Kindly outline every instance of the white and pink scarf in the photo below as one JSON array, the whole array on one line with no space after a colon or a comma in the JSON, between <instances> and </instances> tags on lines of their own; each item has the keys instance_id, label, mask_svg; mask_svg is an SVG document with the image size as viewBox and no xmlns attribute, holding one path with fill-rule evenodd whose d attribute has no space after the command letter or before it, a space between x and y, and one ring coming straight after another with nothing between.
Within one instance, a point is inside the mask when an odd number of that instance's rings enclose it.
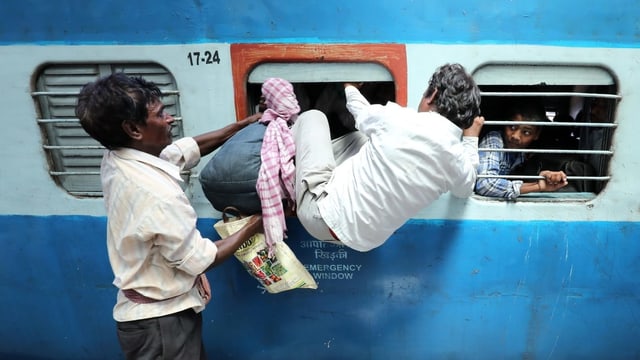
<instances>
[{"instance_id":1,"label":"white and pink scarf","mask_svg":"<svg viewBox=\"0 0 640 360\"><path fill-rule=\"evenodd\" d=\"M266 241L269 247L269 254L273 255L275 242L282 241L286 236L286 227L283 200L285 200L290 207L295 208L295 167L294 163L295 153L295 145L293 135L289 127L294 123L300 110L300 108L291 83L281 78L269 78L262 84L262 93L267 108L259 121L267 125L261 150L261 165L257 181L256 188L261 202L264 232Z\"/></svg>"}]
</instances>

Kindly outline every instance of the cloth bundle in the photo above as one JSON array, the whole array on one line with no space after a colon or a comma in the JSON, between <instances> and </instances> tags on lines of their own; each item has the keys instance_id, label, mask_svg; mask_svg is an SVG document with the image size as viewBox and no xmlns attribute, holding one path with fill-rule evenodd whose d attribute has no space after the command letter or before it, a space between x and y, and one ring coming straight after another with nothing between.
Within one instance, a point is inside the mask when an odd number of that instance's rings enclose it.
<instances>
[{"instance_id":1,"label":"cloth bundle","mask_svg":"<svg viewBox=\"0 0 640 360\"><path fill-rule=\"evenodd\" d=\"M294 211L295 205L295 167L294 163L295 153L295 145L292 132L289 127L296 121L300 108L291 83L281 78L269 78L262 84L262 96L267 107L258 123L251 124L238 132L222 145L203 169L199 178L205 195L215 209L221 211L230 206L247 215L262 213L266 240L269 250L269 255L273 255L274 245L286 238L285 205Z\"/></svg>"}]
</instances>

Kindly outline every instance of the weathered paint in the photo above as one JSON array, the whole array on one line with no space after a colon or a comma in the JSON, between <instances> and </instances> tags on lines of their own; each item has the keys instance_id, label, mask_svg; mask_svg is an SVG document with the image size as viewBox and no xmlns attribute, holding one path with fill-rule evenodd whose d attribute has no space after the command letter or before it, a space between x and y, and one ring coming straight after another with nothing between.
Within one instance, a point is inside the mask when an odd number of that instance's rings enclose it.
<instances>
[{"instance_id":1,"label":"weathered paint","mask_svg":"<svg viewBox=\"0 0 640 360\"><path fill-rule=\"evenodd\" d=\"M457 221L411 220L382 247L365 254L346 249L346 258L331 258L339 249L330 245L319 250L297 222L289 219L291 248L317 278L318 290L300 289L278 294L266 294L234 258L209 273L214 290L213 299L204 314L204 339L211 358L248 359L353 359L424 358L473 359L517 358L572 359L635 358L640 356L638 317L640 313L640 265L636 251L640 230L638 223ZM102 217L62 216L42 217L0 217L0 240L7 255L2 263L0 307L4 326L0 327L0 357L16 359L120 359L111 312L116 292L106 257L105 235L106 219ZM203 234L217 239L211 219L203 219L198 225ZM349 278L353 280L328 279L326 274Z\"/></svg>"},{"instance_id":2,"label":"weathered paint","mask_svg":"<svg viewBox=\"0 0 640 360\"><path fill-rule=\"evenodd\" d=\"M236 112L240 118L248 117L246 85L249 72L256 66L264 62L374 62L385 66L392 74L396 90L396 103L406 106L407 100L407 64L405 46L401 44L352 44L348 45L334 44L232 44L230 49L235 95Z\"/></svg>"},{"instance_id":3,"label":"weathered paint","mask_svg":"<svg viewBox=\"0 0 640 360\"><path fill-rule=\"evenodd\" d=\"M246 97L243 74L261 60L256 49L267 49L267 58L309 61L319 54L340 61L352 60L348 54L384 63L395 78L398 102L414 106L424 90L426 77L442 62L459 61L472 71L488 63L591 65L604 67L615 75L623 99L617 108L615 155L611 163L612 181L593 201L502 202L476 198L460 200L445 196L408 222L382 247L366 254L330 247L318 249L296 220L289 219L289 244L318 280L318 290L297 290L275 295L265 294L233 258L210 273L215 298L205 311L204 337L209 354L216 358L265 359L507 358L588 359L640 357L638 315L640 311L638 269L639 210L637 186L633 183L640 161L637 155L638 74L640 25L637 0L565 2L492 0L481 3L457 0L435 4L405 0L387 3L325 1L317 3L196 0L192 2L150 1L7 0L0 2L0 71L4 125L0 150L4 171L0 181L4 193L0 208L0 242L5 250L0 286L0 359L121 359L111 313L116 293L106 255L104 206L101 199L75 199L56 186L49 176L30 91L37 69L45 63L154 61L170 69L179 86L187 136L221 126L242 116ZM204 199L194 179L187 192L201 219L198 227L207 236L217 238L211 226L219 216ZM204 49L220 50L222 62L214 67L189 67L185 54ZM345 250L346 259L334 255Z\"/></svg>"},{"instance_id":4,"label":"weathered paint","mask_svg":"<svg viewBox=\"0 0 640 360\"><path fill-rule=\"evenodd\" d=\"M480 3L470 0L454 0L439 2L404 0L385 2L328 0L319 2L280 1L276 2L247 0L219 1L196 0L192 1L140 0L133 3L124 0L108 1L58 0L54 1L32 0L3 0L0 5L3 20L0 24L0 44L168 44L219 42L243 43L247 42L378 43L505 44L539 44L568 46L629 47L637 48L640 43L640 26L635 15L640 7L640 0L580 1L526 0L490 0Z\"/></svg>"}]
</instances>

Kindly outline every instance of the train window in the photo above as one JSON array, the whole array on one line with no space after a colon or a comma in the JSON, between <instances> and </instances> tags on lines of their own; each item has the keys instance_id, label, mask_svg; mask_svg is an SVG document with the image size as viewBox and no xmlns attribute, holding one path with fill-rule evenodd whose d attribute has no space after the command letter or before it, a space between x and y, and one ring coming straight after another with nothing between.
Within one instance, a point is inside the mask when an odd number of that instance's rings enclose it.
<instances>
[{"instance_id":1,"label":"train window","mask_svg":"<svg viewBox=\"0 0 640 360\"><path fill-rule=\"evenodd\" d=\"M259 110L262 83L269 77L281 77L292 83L302 112L311 109L318 109L325 113L329 121L332 139L355 130L355 122L352 116L346 108L343 83L347 81L363 83L361 90L364 96L372 103L384 104L388 101L395 101L395 87L392 76L384 66L376 63L264 63L257 66L248 76L247 91L247 100L250 106L255 112Z\"/></svg>"},{"instance_id":2,"label":"train window","mask_svg":"<svg viewBox=\"0 0 640 360\"><path fill-rule=\"evenodd\" d=\"M236 111L238 118L242 118L255 111L259 101L261 84L269 77L279 77L290 81L294 86L302 111L313 108L317 108L326 112L331 121L332 137L353 129L352 121L340 106L343 94L342 85L345 81L356 81L364 83L363 91L371 102L384 102L392 100L401 105L407 105L407 63L405 46L400 44L231 44L231 52Z\"/></svg>"},{"instance_id":3,"label":"train window","mask_svg":"<svg viewBox=\"0 0 640 360\"><path fill-rule=\"evenodd\" d=\"M480 152L525 153L525 161L518 166L511 168L508 174L493 175L479 174L479 178L497 178L535 182L541 170L564 170L568 177L569 185L553 193L530 193L521 195L518 199L536 200L554 198L591 199L603 189L611 177L608 164L613 153L611 143L616 125L614 116L617 103L621 98L617 93L617 86L613 76L606 70L598 67L537 64L490 64L477 69L473 75L482 92L482 112L486 119L481 138L493 130L503 133L506 125L512 124L509 118L510 109L527 104L535 104L544 112L543 120L520 123L541 128L540 136L525 149L508 148L500 149L484 148L481 140Z\"/></svg>"},{"instance_id":4,"label":"train window","mask_svg":"<svg viewBox=\"0 0 640 360\"><path fill-rule=\"evenodd\" d=\"M163 100L166 105L166 111L173 115L176 120L172 131L174 139L181 137L183 133L179 107L177 86L173 76L161 65L149 63L126 63L124 64L48 64L36 72L33 95L38 116L37 121L42 133L44 152L48 158L49 172L53 179L70 194L80 197L98 197L102 195L99 173L101 160L104 148L84 131L75 115L77 97L83 85L105 75L116 72L123 72L132 76L141 76L157 84L164 94ZM183 175L185 182L189 178L187 173Z\"/></svg>"}]
</instances>

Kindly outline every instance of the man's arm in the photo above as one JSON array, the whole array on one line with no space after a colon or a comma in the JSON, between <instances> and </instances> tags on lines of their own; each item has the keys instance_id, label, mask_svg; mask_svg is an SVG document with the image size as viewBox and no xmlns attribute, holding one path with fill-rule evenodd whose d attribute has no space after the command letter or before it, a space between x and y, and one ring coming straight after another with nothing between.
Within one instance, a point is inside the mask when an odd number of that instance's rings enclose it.
<instances>
[{"instance_id":1,"label":"man's arm","mask_svg":"<svg viewBox=\"0 0 640 360\"><path fill-rule=\"evenodd\" d=\"M201 156L207 155L218 148L227 140L240 130L250 124L257 121L262 115L262 113L258 113L236 122L228 125L220 129L212 131L193 137L199 148Z\"/></svg>"},{"instance_id":2,"label":"man's arm","mask_svg":"<svg viewBox=\"0 0 640 360\"><path fill-rule=\"evenodd\" d=\"M521 181L513 181L502 178L478 178L476 184L475 191L478 195L493 197L502 197L512 199L516 197L520 194L520 189ZM479 158L478 175L506 175L501 172L501 165L503 153L491 151L481 152ZM504 146L501 135L496 132L490 132L481 140L479 148L502 149Z\"/></svg>"},{"instance_id":3,"label":"man's arm","mask_svg":"<svg viewBox=\"0 0 640 360\"><path fill-rule=\"evenodd\" d=\"M538 181L529 183L523 183L520 189L520 193L523 194L534 192L554 192L567 185L568 183L566 174L562 171L556 171L542 170L539 175L544 177L544 179L539 179Z\"/></svg>"},{"instance_id":4,"label":"man's arm","mask_svg":"<svg viewBox=\"0 0 640 360\"><path fill-rule=\"evenodd\" d=\"M462 143L463 153L459 154L457 159L450 164L452 173L454 177L455 181L451 189L451 193L458 198L464 198L472 196L477 177L478 155L478 138L474 137L463 137Z\"/></svg>"},{"instance_id":5,"label":"man's arm","mask_svg":"<svg viewBox=\"0 0 640 360\"><path fill-rule=\"evenodd\" d=\"M460 198L466 198L473 194L473 192L477 178L477 168L479 164L478 145L478 137L484 122L484 118L479 116L474 119L471 127L463 130L463 140L462 138L463 154L456 164L459 168L459 179L451 190L453 195Z\"/></svg>"},{"instance_id":6,"label":"man's arm","mask_svg":"<svg viewBox=\"0 0 640 360\"><path fill-rule=\"evenodd\" d=\"M463 130L463 137L473 137L478 138L479 136L485 120L483 116L476 116L472 124L469 128Z\"/></svg>"},{"instance_id":7,"label":"man's arm","mask_svg":"<svg viewBox=\"0 0 640 360\"><path fill-rule=\"evenodd\" d=\"M358 114L360 113L370 105L367 99L363 96L355 85L351 83L345 83L344 85L345 89L346 103L347 108L357 121Z\"/></svg>"},{"instance_id":8,"label":"man's arm","mask_svg":"<svg viewBox=\"0 0 640 360\"><path fill-rule=\"evenodd\" d=\"M485 120L483 116L476 116L472 124L469 128L463 130L463 144L467 158L468 158L472 165L474 175L475 175L479 162L478 146L479 140L479 136ZM473 191L473 185L472 188Z\"/></svg>"},{"instance_id":9,"label":"man's arm","mask_svg":"<svg viewBox=\"0 0 640 360\"><path fill-rule=\"evenodd\" d=\"M213 262L205 271L205 272L220 264L230 257L240 246L252 236L261 231L263 225L262 220L262 216L258 215L253 215L246 225L238 231L223 239L214 242L217 247L217 251L216 256Z\"/></svg>"}]
</instances>

